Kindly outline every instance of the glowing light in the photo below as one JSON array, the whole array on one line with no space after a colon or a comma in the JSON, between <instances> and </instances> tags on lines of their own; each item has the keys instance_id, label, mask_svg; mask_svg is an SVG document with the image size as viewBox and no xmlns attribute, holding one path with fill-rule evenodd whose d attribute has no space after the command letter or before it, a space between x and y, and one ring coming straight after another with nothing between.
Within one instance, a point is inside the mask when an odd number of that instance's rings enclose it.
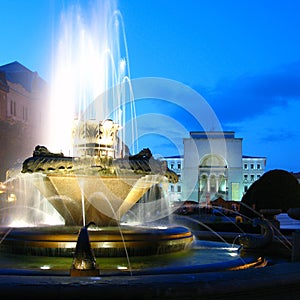
<instances>
[{"instance_id":1,"label":"glowing light","mask_svg":"<svg viewBox=\"0 0 300 300\"><path fill-rule=\"evenodd\" d=\"M219 249L230 251L236 251L240 248L238 247L222 247Z\"/></svg>"},{"instance_id":2,"label":"glowing light","mask_svg":"<svg viewBox=\"0 0 300 300\"><path fill-rule=\"evenodd\" d=\"M102 247L103 248L111 248L112 247L111 242L103 242Z\"/></svg>"},{"instance_id":3,"label":"glowing light","mask_svg":"<svg viewBox=\"0 0 300 300\"><path fill-rule=\"evenodd\" d=\"M238 256L238 253L236 252L229 252L228 255L232 257L234 257Z\"/></svg>"},{"instance_id":4,"label":"glowing light","mask_svg":"<svg viewBox=\"0 0 300 300\"><path fill-rule=\"evenodd\" d=\"M235 257L239 255L238 252L238 247L221 247L222 250L224 250L228 251L228 255L232 257Z\"/></svg>"},{"instance_id":5,"label":"glowing light","mask_svg":"<svg viewBox=\"0 0 300 300\"><path fill-rule=\"evenodd\" d=\"M17 199L15 194L9 194L8 199L7 197L7 202L15 202Z\"/></svg>"},{"instance_id":6,"label":"glowing light","mask_svg":"<svg viewBox=\"0 0 300 300\"><path fill-rule=\"evenodd\" d=\"M9 223L9 227L16 227L18 228L23 227L33 227L33 225L23 220L14 220L10 225Z\"/></svg>"},{"instance_id":7,"label":"glowing light","mask_svg":"<svg viewBox=\"0 0 300 300\"><path fill-rule=\"evenodd\" d=\"M58 248L76 248L76 244L78 243L74 242L61 242L59 243L58 244Z\"/></svg>"},{"instance_id":8,"label":"glowing light","mask_svg":"<svg viewBox=\"0 0 300 300\"><path fill-rule=\"evenodd\" d=\"M65 223L64 219L59 215L49 215L47 216L46 216L44 220L44 224L51 225L64 225Z\"/></svg>"},{"instance_id":9,"label":"glowing light","mask_svg":"<svg viewBox=\"0 0 300 300\"><path fill-rule=\"evenodd\" d=\"M6 185L2 182L0 182L0 194L4 193L6 190Z\"/></svg>"},{"instance_id":10,"label":"glowing light","mask_svg":"<svg viewBox=\"0 0 300 300\"><path fill-rule=\"evenodd\" d=\"M169 227L163 226L159 226L155 227L155 228L163 230L167 229Z\"/></svg>"},{"instance_id":11,"label":"glowing light","mask_svg":"<svg viewBox=\"0 0 300 300\"><path fill-rule=\"evenodd\" d=\"M103 229L99 227L90 227L89 226L88 231L102 231Z\"/></svg>"},{"instance_id":12,"label":"glowing light","mask_svg":"<svg viewBox=\"0 0 300 300\"><path fill-rule=\"evenodd\" d=\"M121 222L120 225L127 225L134 226L138 226L142 223L141 222L133 221L129 221L127 222Z\"/></svg>"},{"instance_id":13,"label":"glowing light","mask_svg":"<svg viewBox=\"0 0 300 300\"><path fill-rule=\"evenodd\" d=\"M117 269L120 270L127 270L128 268L124 266L117 266Z\"/></svg>"},{"instance_id":14,"label":"glowing light","mask_svg":"<svg viewBox=\"0 0 300 300\"><path fill-rule=\"evenodd\" d=\"M47 270L51 269L51 266L49 265L44 265L39 268L42 270Z\"/></svg>"},{"instance_id":15,"label":"glowing light","mask_svg":"<svg viewBox=\"0 0 300 300\"><path fill-rule=\"evenodd\" d=\"M166 226L156 225L158 226L154 226L148 227L150 226L146 227L148 226L143 226L146 228L150 228L164 230L168 229L168 227Z\"/></svg>"}]
</instances>

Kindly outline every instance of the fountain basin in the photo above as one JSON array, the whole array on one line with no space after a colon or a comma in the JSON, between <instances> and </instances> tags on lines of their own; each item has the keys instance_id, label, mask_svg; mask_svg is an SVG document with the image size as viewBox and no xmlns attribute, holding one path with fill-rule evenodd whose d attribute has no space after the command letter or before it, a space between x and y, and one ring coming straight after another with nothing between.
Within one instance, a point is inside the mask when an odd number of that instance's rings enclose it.
<instances>
[{"instance_id":1,"label":"fountain basin","mask_svg":"<svg viewBox=\"0 0 300 300\"><path fill-rule=\"evenodd\" d=\"M184 250L160 255L137 256L109 257L97 257L96 262L100 271L100 275L105 277L131 275L141 276L148 275L177 274L191 274L209 272L214 272L239 270L251 268L264 267L267 261L262 257L258 255L250 255L241 257L238 252L238 246L231 246L222 242L214 242L195 240L189 248ZM0 271L0 275L39 276L69 276L69 272L72 261L71 257L60 257L38 256L23 254L10 254L3 251L0 255L0 260L1 266Z\"/></svg>"},{"instance_id":2,"label":"fountain basin","mask_svg":"<svg viewBox=\"0 0 300 300\"><path fill-rule=\"evenodd\" d=\"M121 227L106 227L89 230L90 243L96 257L113 257L140 256L170 253L188 249L194 239L192 234L186 227L170 227L166 228L138 227L123 226ZM72 226L53 226L49 227L13 228L1 228L0 232L3 239L0 247L0 251L5 253L35 255L42 256L69 257L73 257L80 227Z\"/></svg>"}]
</instances>

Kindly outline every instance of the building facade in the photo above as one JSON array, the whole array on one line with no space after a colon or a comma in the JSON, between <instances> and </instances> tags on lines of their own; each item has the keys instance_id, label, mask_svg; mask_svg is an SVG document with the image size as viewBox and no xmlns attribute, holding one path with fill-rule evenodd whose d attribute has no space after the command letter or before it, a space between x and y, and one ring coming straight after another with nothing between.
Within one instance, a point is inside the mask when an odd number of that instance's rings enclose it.
<instances>
[{"instance_id":1,"label":"building facade","mask_svg":"<svg viewBox=\"0 0 300 300\"><path fill-rule=\"evenodd\" d=\"M190 132L190 138L184 139L184 151L183 186L183 196L187 199L196 201L200 203L208 203L216 198L221 197L226 200L240 200L243 191L241 183L242 173L242 138L236 138L234 132Z\"/></svg>"},{"instance_id":2,"label":"building facade","mask_svg":"<svg viewBox=\"0 0 300 300\"><path fill-rule=\"evenodd\" d=\"M259 157L247 156L243 155L242 159L243 165L243 193L246 193L249 188L253 182L257 180L265 173L266 165L266 157Z\"/></svg>"},{"instance_id":3,"label":"building facade","mask_svg":"<svg viewBox=\"0 0 300 300\"><path fill-rule=\"evenodd\" d=\"M9 92L9 88L8 84L6 80L6 77L4 72L0 72L0 121L2 121L6 120L7 116L7 112L8 110L7 106L8 106L7 96Z\"/></svg>"},{"instance_id":4,"label":"building facade","mask_svg":"<svg viewBox=\"0 0 300 300\"><path fill-rule=\"evenodd\" d=\"M242 155L242 138L235 137L235 133L231 131L225 132L190 132L190 137L184 140L184 156L172 156L165 158L169 168L175 172L179 177L179 183L169 185L169 193L171 201L184 201L189 200L198 202L203 205L209 204L210 202L219 198L226 200L240 201L243 195L254 181L258 179L265 172L266 164L266 157L251 157Z\"/></svg>"},{"instance_id":5,"label":"building facade","mask_svg":"<svg viewBox=\"0 0 300 300\"><path fill-rule=\"evenodd\" d=\"M14 164L22 161L29 156L31 156L34 148L37 144L42 143L43 133L43 128L46 118L47 109L44 108L49 95L46 83L37 73L31 71L21 64L16 62L0 66L0 136L1 140L0 157L0 181L4 181L6 177L6 171L14 166Z\"/></svg>"},{"instance_id":6,"label":"building facade","mask_svg":"<svg viewBox=\"0 0 300 300\"><path fill-rule=\"evenodd\" d=\"M182 194L182 178L183 160L184 162L183 156L171 156L164 158L167 164L168 168L174 172L178 175L178 181L176 184L172 183L169 184L168 189L168 193L170 201L173 202L183 201Z\"/></svg>"}]
</instances>

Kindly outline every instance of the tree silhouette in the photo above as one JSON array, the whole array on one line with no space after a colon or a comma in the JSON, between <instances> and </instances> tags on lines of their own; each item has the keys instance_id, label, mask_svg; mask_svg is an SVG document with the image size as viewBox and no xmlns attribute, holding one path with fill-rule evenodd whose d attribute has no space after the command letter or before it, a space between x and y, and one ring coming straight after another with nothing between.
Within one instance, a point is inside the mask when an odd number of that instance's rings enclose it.
<instances>
[{"instance_id":1,"label":"tree silhouette","mask_svg":"<svg viewBox=\"0 0 300 300\"><path fill-rule=\"evenodd\" d=\"M284 170L276 169L265 173L261 178L254 182L243 197L241 201L241 207L240 212L245 215L252 217L256 214L246 207L247 206L254 208L258 212L262 209L280 209L285 213L289 208L296 207L300 207L300 186L295 176Z\"/></svg>"}]
</instances>

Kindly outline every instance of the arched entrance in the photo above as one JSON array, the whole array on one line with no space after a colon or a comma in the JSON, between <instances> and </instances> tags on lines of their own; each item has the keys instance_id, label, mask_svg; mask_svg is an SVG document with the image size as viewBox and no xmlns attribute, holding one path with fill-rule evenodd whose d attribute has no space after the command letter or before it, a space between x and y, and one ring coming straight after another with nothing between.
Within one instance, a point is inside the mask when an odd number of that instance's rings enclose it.
<instances>
[{"instance_id":1,"label":"arched entrance","mask_svg":"<svg viewBox=\"0 0 300 300\"><path fill-rule=\"evenodd\" d=\"M224 158L218 155L214 154L210 154L203 156L200 162L198 174L198 187L199 185L198 194L198 201L201 203L205 202L208 204L210 200L213 200L219 197L226 199L228 198L228 171L227 164Z\"/></svg>"}]
</instances>

